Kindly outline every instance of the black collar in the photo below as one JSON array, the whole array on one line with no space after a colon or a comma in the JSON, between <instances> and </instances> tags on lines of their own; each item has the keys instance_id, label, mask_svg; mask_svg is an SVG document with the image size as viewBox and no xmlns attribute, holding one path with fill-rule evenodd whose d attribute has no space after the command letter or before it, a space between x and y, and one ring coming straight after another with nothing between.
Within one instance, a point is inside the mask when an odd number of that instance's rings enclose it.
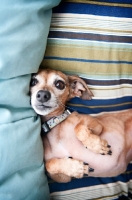
<instances>
[{"instance_id":1,"label":"black collar","mask_svg":"<svg viewBox=\"0 0 132 200\"><path fill-rule=\"evenodd\" d=\"M65 110L62 114L56 117L54 117L43 123L42 126L43 132L47 134L51 129L66 119L71 113L69 110Z\"/></svg>"}]
</instances>

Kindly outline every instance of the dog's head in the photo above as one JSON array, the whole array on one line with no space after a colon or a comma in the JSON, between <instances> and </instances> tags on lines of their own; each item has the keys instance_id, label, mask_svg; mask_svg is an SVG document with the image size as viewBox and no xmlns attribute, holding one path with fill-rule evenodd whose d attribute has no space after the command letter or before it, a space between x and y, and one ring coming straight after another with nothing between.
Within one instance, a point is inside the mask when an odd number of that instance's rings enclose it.
<instances>
[{"instance_id":1,"label":"dog's head","mask_svg":"<svg viewBox=\"0 0 132 200\"><path fill-rule=\"evenodd\" d=\"M31 104L34 110L40 115L46 116L47 115L54 112L55 113L62 109L62 112L65 108L65 105L68 100L77 96L83 99L89 99L93 96L91 91L89 90L87 85L82 79L77 76L68 76L59 71L57 71L49 69L40 69L37 74L34 74L31 79L30 87L31 99Z\"/></svg>"}]
</instances>

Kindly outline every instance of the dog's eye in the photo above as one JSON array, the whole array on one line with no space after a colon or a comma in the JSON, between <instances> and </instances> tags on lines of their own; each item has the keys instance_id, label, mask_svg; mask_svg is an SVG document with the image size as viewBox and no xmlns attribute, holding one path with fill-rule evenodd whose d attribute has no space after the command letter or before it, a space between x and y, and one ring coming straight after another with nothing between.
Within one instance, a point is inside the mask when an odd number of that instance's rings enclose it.
<instances>
[{"instance_id":1,"label":"dog's eye","mask_svg":"<svg viewBox=\"0 0 132 200\"><path fill-rule=\"evenodd\" d=\"M63 90L65 87L65 83L61 80L59 80L55 82L55 87L58 89Z\"/></svg>"},{"instance_id":2,"label":"dog's eye","mask_svg":"<svg viewBox=\"0 0 132 200\"><path fill-rule=\"evenodd\" d=\"M30 87L31 87L35 86L38 82L39 81L35 78L32 78L30 82Z\"/></svg>"}]
</instances>

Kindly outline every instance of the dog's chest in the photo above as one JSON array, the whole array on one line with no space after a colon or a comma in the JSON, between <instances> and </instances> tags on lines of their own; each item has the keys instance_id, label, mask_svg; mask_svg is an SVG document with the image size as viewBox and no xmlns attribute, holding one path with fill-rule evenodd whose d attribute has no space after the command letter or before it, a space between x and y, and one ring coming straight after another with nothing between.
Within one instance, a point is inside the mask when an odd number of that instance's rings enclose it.
<instances>
[{"instance_id":1,"label":"dog's chest","mask_svg":"<svg viewBox=\"0 0 132 200\"><path fill-rule=\"evenodd\" d=\"M77 138L74 129L73 123L70 123L70 121L65 120L65 122L63 122L55 127L47 134L47 138L51 148L52 154L54 154L54 156L64 157L71 155L71 153L69 152L73 151L75 145L76 147L80 145L80 141Z\"/></svg>"}]
</instances>

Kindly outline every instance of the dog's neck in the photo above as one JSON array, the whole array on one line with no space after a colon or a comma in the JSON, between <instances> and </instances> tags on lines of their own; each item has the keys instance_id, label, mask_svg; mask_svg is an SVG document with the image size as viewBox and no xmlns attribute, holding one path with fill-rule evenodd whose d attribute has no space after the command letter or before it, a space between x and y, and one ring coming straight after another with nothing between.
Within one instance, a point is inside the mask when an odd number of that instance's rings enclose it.
<instances>
[{"instance_id":1,"label":"dog's neck","mask_svg":"<svg viewBox=\"0 0 132 200\"><path fill-rule=\"evenodd\" d=\"M45 120L47 121L42 122L42 129L44 134L46 134L51 131L51 129L58 125L59 124L67 118L68 118L68 116L72 113L68 110L65 110L64 112L60 114L50 118L51 119Z\"/></svg>"},{"instance_id":2,"label":"dog's neck","mask_svg":"<svg viewBox=\"0 0 132 200\"><path fill-rule=\"evenodd\" d=\"M43 122L47 121L53 117L58 116L62 114L64 112L65 108L61 108L61 109L54 111L49 114L45 116L42 116L41 114L41 121Z\"/></svg>"}]
</instances>

